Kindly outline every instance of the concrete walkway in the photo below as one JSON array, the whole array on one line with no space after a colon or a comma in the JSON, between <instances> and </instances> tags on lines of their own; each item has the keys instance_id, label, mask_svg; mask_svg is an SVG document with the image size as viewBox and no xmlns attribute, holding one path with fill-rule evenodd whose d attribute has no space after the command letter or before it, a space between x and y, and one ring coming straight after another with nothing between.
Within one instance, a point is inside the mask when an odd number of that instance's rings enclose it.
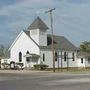
<instances>
[{"instance_id":1,"label":"concrete walkway","mask_svg":"<svg viewBox=\"0 0 90 90\"><path fill-rule=\"evenodd\" d=\"M39 71L25 70L0 70L0 74L7 75L11 74L14 75L14 74L17 75L41 75L45 76L50 75L64 75L62 76L69 75L90 75L90 72L78 72L80 73L76 72L57 72L53 73L52 71Z\"/></svg>"},{"instance_id":2,"label":"concrete walkway","mask_svg":"<svg viewBox=\"0 0 90 90\"><path fill-rule=\"evenodd\" d=\"M28 74L41 73L52 73L52 71L38 71L26 70L0 70L0 73L7 74L7 73L10 74Z\"/></svg>"}]
</instances>

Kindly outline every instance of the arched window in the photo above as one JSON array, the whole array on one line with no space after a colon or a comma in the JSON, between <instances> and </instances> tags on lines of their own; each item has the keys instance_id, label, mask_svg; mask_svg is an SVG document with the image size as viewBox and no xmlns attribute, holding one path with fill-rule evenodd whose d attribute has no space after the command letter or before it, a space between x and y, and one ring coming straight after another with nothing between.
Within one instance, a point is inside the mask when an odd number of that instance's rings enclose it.
<instances>
[{"instance_id":1,"label":"arched window","mask_svg":"<svg viewBox=\"0 0 90 90\"><path fill-rule=\"evenodd\" d=\"M28 57L26 57L26 61L29 62L30 60L30 58ZM29 54L29 51L27 51L26 54Z\"/></svg>"},{"instance_id":2,"label":"arched window","mask_svg":"<svg viewBox=\"0 0 90 90\"><path fill-rule=\"evenodd\" d=\"M83 65L83 58L81 58L81 62Z\"/></svg>"},{"instance_id":3,"label":"arched window","mask_svg":"<svg viewBox=\"0 0 90 90\"><path fill-rule=\"evenodd\" d=\"M73 51L72 56L73 61L75 61L75 56Z\"/></svg>"},{"instance_id":4,"label":"arched window","mask_svg":"<svg viewBox=\"0 0 90 90\"><path fill-rule=\"evenodd\" d=\"M55 61L57 61L57 52L55 52Z\"/></svg>"},{"instance_id":5,"label":"arched window","mask_svg":"<svg viewBox=\"0 0 90 90\"><path fill-rule=\"evenodd\" d=\"M64 52L64 61L66 61L67 55L66 57L66 52Z\"/></svg>"},{"instance_id":6,"label":"arched window","mask_svg":"<svg viewBox=\"0 0 90 90\"><path fill-rule=\"evenodd\" d=\"M22 62L22 54L23 53L19 52L19 62Z\"/></svg>"},{"instance_id":7,"label":"arched window","mask_svg":"<svg viewBox=\"0 0 90 90\"><path fill-rule=\"evenodd\" d=\"M43 61L45 61L45 54L43 52Z\"/></svg>"},{"instance_id":8,"label":"arched window","mask_svg":"<svg viewBox=\"0 0 90 90\"><path fill-rule=\"evenodd\" d=\"M27 51L26 54L29 54L29 51Z\"/></svg>"}]
</instances>

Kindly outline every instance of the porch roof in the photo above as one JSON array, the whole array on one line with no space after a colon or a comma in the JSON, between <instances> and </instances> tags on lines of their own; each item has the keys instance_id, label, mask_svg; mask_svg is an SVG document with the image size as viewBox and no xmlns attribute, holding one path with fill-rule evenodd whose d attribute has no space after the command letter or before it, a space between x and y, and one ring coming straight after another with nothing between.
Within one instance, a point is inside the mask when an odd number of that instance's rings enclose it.
<instances>
[{"instance_id":1,"label":"porch roof","mask_svg":"<svg viewBox=\"0 0 90 90\"><path fill-rule=\"evenodd\" d=\"M24 57L35 58L39 58L40 56L40 55L32 53L24 55Z\"/></svg>"}]
</instances>

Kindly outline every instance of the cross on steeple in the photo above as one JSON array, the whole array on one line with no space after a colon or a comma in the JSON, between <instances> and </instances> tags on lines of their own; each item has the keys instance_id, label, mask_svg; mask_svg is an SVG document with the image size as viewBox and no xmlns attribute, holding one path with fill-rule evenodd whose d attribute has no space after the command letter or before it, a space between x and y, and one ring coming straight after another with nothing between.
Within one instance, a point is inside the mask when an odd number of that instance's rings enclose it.
<instances>
[{"instance_id":1,"label":"cross on steeple","mask_svg":"<svg viewBox=\"0 0 90 90\"><path fill-rule=\"evenodd\" d=\"M39 16L39 10L36 11L37 16Z\"/></svg>"}]
</instances>

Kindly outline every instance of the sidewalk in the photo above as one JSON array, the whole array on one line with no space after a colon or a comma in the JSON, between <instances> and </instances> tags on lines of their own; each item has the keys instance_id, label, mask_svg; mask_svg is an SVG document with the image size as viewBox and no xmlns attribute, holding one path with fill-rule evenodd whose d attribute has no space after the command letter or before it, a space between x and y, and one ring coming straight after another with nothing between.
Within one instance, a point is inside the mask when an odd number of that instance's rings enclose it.
<instances>
[{"instance_id":1,"label":"sidewalk","mask_svg":"<svg viewBox=\"0 0 90 90\"><path fill-rule=\"evenodd\" d=\"M6 74L4 75L10 74L15 75L13 74L17 75L21 74L19 75L90 75L90 72L85 71L87 72L84 71L80 72L68 72L70 71L66 72L59 72L45 71L39 71L25 70L0 70L0 74Z\"/></svg>"},{"instance_id":2,"label":"sidewalk","mask_svg":"<svg viewBox=\"0 0 90 90\"><path fill-rule=\"evenodd\" d=\"M52 71L38 71L26 70L0 70L0 73L7 74L27 74L40 73L52 73Z\"/></svg>"}]
</instances>

